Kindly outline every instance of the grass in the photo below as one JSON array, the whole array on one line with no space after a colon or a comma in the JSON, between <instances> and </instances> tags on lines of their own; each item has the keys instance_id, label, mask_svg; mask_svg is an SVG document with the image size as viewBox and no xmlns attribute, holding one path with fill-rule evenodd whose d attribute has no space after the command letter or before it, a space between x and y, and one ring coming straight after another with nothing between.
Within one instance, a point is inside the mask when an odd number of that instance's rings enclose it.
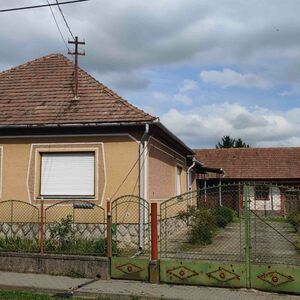
<instances>
[{"instance_id":1,"label":"grass","mask_svg":"<svg viewBox=\"0 0 300 300\"><path fill-rule=\"evenodd\" d=\"M80 239L76 238L61 245L57 243L57 245L50 240L46 240L44 246L44 251L48 253L68 254L93 255L102 255L102 256L106 254L106 239ZM10 237L6 238L0 238L0 251L6 251L29 252L39 252L40 248L39 241L31 239L16 237ZM116 243L112 243L113 252L117 252Z\"/></svg>"},{"instance_id":2,"label":"grass","mask_svg":"<svg viewBox=\"0 0 300 300\"><path fill-rule=\"evenodd\" d=\"M64 300L67 298L56 297L51 295L45 294L40 294L31 292L11 291L0 291L0 299L3 300L33 300L31 299L38 300ZM83 298L77 298L75 297L71 299L78 300L83 300Z\"/></svg>"},{"instance_id":3,"label":"grass","mask_svg":"<svg viewBox=\"0 0 300 300\"><path fill-rule=\"evenodd\" d=\"M63 297L57 297L53 295L45 294L41 294L32 292L12 291L0 291L0 300L64 300L67 298ZM77 300L85 300L88 298L73 297L70 299ZM111 300L111 298L106 298L100 297L96 299L107 300ZM139 297L134 297L131 299L135 300L139 299Z\"/></svg>"}]
</instances>

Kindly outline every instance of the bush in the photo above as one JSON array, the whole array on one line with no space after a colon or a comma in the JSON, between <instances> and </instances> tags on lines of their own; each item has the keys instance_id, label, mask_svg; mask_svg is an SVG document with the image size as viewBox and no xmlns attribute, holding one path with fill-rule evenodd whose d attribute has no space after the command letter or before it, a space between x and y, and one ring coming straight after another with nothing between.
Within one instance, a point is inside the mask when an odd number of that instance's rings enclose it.
<instances>
[{"instance_id":1,"label":"bush","mask_svg":"<svg viewBox=\"0 0 300 300\"><path fill-rule=\"evenodd\" d=\"M300 212L293 212L288 215L287 219L291 224L294 227L295 231L299 231L300 225Z\"/></svg>"},{"instance_id":2,"label":"bush","mask_svg":"<svg viewBox=\"0 0 300 300\"><path fill-rule=\"evenodd\" d=\"M214 210L217 226L222 228L226 227L229 223L233 221L235 216L235 212L231 209L227 207L219 207Z\"/></svg>"},{"instance_id":3,"label":"bush","mask_svg":"<svg viewBox=\"0 0 300 300\"><path fill-rule=\"evenodd\" d=\"M189 234L189 240L192 244L205 245L212 243L212 239L214 234L216 230L216 219L214 214L210 209L206 209L202 208L194 212L194 216L192 216L191 221L191 228Z\"/></svg>"}]
</instances>

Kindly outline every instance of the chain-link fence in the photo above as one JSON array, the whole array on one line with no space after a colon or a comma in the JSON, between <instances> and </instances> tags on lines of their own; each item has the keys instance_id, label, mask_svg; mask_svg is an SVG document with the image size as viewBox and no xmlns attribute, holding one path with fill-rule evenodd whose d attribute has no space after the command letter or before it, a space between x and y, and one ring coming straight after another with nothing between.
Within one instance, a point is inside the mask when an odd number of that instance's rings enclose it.
<instances>
[{"instance_id":1,"label":"chain-link fence","mask_svg":"<svg viewBox=\"0 0 300 300\"><path fill-rule=\"evenodd\" d=\"M137 196L131 195L127 195L120 197L111 202L112 230L112 255L117 256L144 257L149 257L150 241L150 222L149 203L145 200Z\"/></svg>"},{"instance_id":2,"label":"chain-link fence","mask_svg":"<svg viewBox=\"0 0 300 300\"><path fill-rule=\"evenodd\" d=\"M99 255L104 256L106 253L106 229L105 212L103 208L88 201L74 200L68 200L66 201L60 202L47 207L45 210L44 219L44 252L55 253L73 254L92 255Z\"/></svg>"},{"instance_id":3,"label":"chain-link fence","mask_svg":"<svg viewBox=\"0 0 300 300\"><path fill-rule=\"evenodd\" d=\"M239 184L229 184L231 185L216 186L184 194L170 199L162 203L160 207L160 257L213 260L234 261L240 261L244 259L244 252L243 248L244 238L244 226L242 210L243 196L242 192L243 186Z\"/></svg>"},{"instance_id":4,"label":"chain-link fence","mask_svg":"<svg viewBox=\"0 0 300 300\"><path fill-rule=\"evenodd\" d=\"M34 252L38 252L40 249L39 237L40 235L40 213L39 209L35 206L25 202L17 200L11 200L7 201L0 202L0 251L11 251Z\"/></svg>"},{"instance_id":5,"label":"chain-link fence","mask_svg":"<svg viewBox=\"0 0 300 300\"><path fill-rule=\"evenodd\" d=\"M251 254L252 262L263 263L300 265L300 246L299 242L300 238L299 234L300 216L300 205L299 190L291 187L255 183L248 186L248 199L250 211Z\"/></svg>"}]
</instances>

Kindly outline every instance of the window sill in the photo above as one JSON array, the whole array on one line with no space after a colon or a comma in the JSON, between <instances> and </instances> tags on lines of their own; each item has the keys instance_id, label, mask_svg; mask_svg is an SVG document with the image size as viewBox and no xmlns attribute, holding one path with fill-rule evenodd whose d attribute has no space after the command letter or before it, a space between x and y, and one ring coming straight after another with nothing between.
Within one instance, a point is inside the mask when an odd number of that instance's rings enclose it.
<instances>
[{"instance_id":1,"label":"window sill","mask_svg":"<svg viewBox=\"0 0 300 300\"><path fill-rule=\"evenodd\" d=\"M35 198L38 200L95 200L95 196L75 196L77 195L71 196L54 196L50 195L52 196L39 196Z\"/></svg>"}]
</instances>

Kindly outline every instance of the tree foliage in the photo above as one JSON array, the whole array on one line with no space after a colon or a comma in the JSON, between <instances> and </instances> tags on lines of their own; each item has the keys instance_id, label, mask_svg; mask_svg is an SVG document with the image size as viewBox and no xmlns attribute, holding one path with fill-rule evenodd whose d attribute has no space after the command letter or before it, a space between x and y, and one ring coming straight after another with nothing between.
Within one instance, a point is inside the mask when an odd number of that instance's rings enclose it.
<instances>
[{"instance_id":1,"label":"tree foliage","mask_svg":"<svg viewBox=\"0 0 300 300\"><path fill-rule=\"evenodd\" d=\"M247 145L241 138L236 139L231 137L227 135L228 136L223 136L221 142L218 142L218 144L216 146L217 149L226 148L248 148L250 147L248 143Z\"/></svg>"}]
</instances>

